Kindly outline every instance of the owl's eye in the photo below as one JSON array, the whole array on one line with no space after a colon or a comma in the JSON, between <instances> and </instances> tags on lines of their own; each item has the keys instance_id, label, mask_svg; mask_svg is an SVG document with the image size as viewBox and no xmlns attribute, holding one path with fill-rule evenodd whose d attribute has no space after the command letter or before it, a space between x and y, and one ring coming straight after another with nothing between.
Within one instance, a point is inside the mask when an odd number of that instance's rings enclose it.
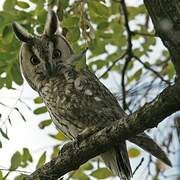
<instances>
[{"instance_id":1,"label":"owl's eye","mask_svg":"<svg viewBox=\"0 0 180 180\"><path fill-rule=\"evenodd\" d=\"M61 57L61 51L59 49L55 49L53 53L52 58L55 59Z\"/></svg>"},{"instance_id":2,"label":"owl's eye","mask_svg":"<svg viewBox=\"0 0 180 180\"><path fill-rule=\"evenodd\" d=\"M40 63L39 59L34 55L32 57L31 55L30 62L34 65L36 65Z\"/></svg>"}]
</instances>

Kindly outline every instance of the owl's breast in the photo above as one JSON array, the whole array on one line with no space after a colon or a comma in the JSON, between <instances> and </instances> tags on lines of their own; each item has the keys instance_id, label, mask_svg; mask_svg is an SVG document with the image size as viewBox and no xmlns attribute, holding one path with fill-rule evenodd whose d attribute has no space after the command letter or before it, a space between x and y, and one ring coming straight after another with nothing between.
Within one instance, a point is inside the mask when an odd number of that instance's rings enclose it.
<instances>
[{"instance_id":1,"label":"owl's breast","mask_svg":"<svg viewBox=\"0 0 180 180\"><path fill-rule=\"evenodd\" d=\"M84 129L84 124L79 121L77 123L77 117L74 113L73 109L76 107L77 110L78 106L78 100L79 98L73 93L74 89L74 81L71 79L68 80L64 77L54 77L46 82L39 92L41 97L42 97L44 102L46 105L51 117L57 128L64 132L68 137L73 138L71 137L76 137L78 133ZM72 101L73 98L73 103Z\"/></svg>"},{"instance_id":2,"label":"owl's breast","mask_svg":"<svg viewBox=\"0 0 180 180\"><path fill-rule=\"evenodd\" d=\"M75 73L69 72L62 76L58 76L53 78L46 82L40 93L52 117L57 120L56 125L58 121L61 126L66 125L68 129L72 132L79 132L88 127L93 126L103 127L107 126L116 120L121 118L124 114L117 101L111 93L93 74L87 71L81 73L77 73L75 77L73 74Z\"/></svg>"}]
</instances>

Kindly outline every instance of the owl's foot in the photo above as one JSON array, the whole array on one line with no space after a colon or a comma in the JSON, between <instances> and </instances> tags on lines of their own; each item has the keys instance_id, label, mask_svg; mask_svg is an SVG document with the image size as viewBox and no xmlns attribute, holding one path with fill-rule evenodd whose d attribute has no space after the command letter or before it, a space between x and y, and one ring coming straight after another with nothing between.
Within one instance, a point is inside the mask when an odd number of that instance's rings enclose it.
<instances>
[{"instance_id":1,"label":"owl's foot","mask_svg":"<svg viewBox=\"0 0 180 180\"><path fill-rule=\"evenodd\" d=\"M90 127L89 127L85 129L79 134L78 135L76 138L76 139L78 143L79 145L81 141L94 134L95 133L99 130L100 130L100 129L94 126Z\"/></svg>"},{"instance_id":2,"label":"owl's foot","mask_svg":"<svg viewBox=\"0 0 180 180\"><path fill-rule=\"evenodd\" d=\"M66 150L67 149L73 146L74 148L79 147L80 144L83 140L92 135L98 131L100 130L100 129L94 126L90 127L85 129L79 134L77 136L74 140L74 141L66 143L62 148L60 152L61 153L65 152Z\"/></svg>"}]
</instances>

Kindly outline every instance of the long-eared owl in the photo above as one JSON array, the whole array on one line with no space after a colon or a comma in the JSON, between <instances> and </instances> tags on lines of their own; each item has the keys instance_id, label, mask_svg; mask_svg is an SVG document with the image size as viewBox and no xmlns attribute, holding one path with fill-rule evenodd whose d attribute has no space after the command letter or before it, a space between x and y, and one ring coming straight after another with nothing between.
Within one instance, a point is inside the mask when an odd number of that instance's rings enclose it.
<instances>
[{"instance_id":1,"label":"long-eared owl","mask_svg":"<svg viewBox=\"0 0 180 180\"><path fill-rule=\"evenodd\" d=\"M23 75L32 88L39 93L47 107L51 117L57 128L65 134L69 139L74 139L87 128L96 127L94 128L101 129L112 124L112 122L120 119L126 115L115 98L111 93L88 68L88 66L84 65L78 69L76 66L76 62L85 58L83 53L76 55L67 40L58 32L58 20L54 11L49 11L46 22L43 34L39 36L32 35L25 30L21 25L15 22L13 24L14 31L17 37L23 42L20 51L20 64ZM122 179L127 180L132 177L132 173L125 142L120 142L119 144L109 149L101 155L106 164L112 171L116 175ZM130 140L168 164L171 164L164 153L152 139L144 133L143 133L131 139Z\"/></svg>"}]
</instances>

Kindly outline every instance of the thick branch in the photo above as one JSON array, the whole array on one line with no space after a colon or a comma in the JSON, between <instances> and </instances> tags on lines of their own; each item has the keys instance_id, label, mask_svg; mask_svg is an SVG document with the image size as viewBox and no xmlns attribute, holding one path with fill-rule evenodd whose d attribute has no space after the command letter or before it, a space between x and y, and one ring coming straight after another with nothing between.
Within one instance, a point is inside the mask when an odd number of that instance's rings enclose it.
<instances>
[{"instance_id":1,"label":"thick branch","mask_svg":"<svg viewBox=\"0 0 180 180\"><path fill-rule=\"evenodd\" d=\"M167 1L161 0L144 0L144 2L153 22L157 35L160 37L164 44L168 49L171 55L176 71L178 78L180 75L180 0L165 0Z\"/></svg>"},{"instance_id":2,"label":"thick branch","mask_svg":"<svg viewBox=\"0 0 180 180\"><path fill-rule=\"evenodd\" d=\"M84 163L90 159L106 151L110 147L117 142L119 142L134 136L142 132L147 129L155 127L168 116L177 111L180 110L180 83L178 82L172 86L165 89L155 100L150 103L147 103L144 107L140 109L136 112L129 116L117 121L110 127L105 128L102 130L84 140L77 146L74 142L64 149L64 150L59 156L59 157L51 161L41 168L37 170L31 175L27 178L30 180L39 178L42 180L49 178L56 179L62 176L68 172L77 169L80 165ZM122 123L123 121L128 123Z\"/></svg>"}]
</instances>

